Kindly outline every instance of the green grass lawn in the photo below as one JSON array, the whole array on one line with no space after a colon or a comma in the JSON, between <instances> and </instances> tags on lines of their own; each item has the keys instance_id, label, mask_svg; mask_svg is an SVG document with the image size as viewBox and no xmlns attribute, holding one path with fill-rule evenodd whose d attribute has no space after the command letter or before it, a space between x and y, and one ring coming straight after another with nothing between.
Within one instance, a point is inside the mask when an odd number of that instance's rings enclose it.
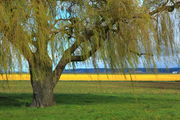
<instances>
[{"instance_id":1,"label":"green grass lawn","mask_svg":"<svg viewBox=\"0 0 180 120\"><path fill-rule=\"evenodd\" d=\"M52 107L44 108L30 108L25 106L31 102L31 96L32 90L29 81L14 81L4 82L0 81L0 120L180 120L180 83L178 82L171 83L163 82L136 82L132 83L128 82L59 82L55 90L55 94L57 105Z\"/></svg>"}]
</instances>

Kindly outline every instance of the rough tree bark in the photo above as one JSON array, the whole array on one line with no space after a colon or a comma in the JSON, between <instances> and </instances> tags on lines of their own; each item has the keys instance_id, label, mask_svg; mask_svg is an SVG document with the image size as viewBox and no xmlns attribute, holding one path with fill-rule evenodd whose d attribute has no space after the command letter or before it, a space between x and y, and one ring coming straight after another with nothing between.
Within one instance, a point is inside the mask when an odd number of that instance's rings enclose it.
<instances>
[{"instance_id":1,"label":"rough tree bark","mask_svg":"<svg viewBox=\"0 0 180 120\"><path fill-rule=\"evenodd\" d=\"M55 105L55 102L53 93L53 89L54 89L50 83L48 82L42 82L42 83L33 79L32 77L31 79L33 91L33 100L31 106L32 107L45 107ZM49 81L48 79L47 81Z\"/></svg>"},{"instance_id":2,"label":"rough tree bark","mask_svg":"<svg viewBox=\"0 0 180 120\"><path fill-rule=\"evenodd\" d=\"M31 66L30 69L31 83L33 91L33 98L31 106L34 107L42 107L51 106L55 104L55 102L53 92L54 87L52 83L53 75L52 77L51 72L44 71L44 69L42 69L36 68Z\"/></svg>"},{"instance_id":3,"label":"rough tree bark","mask_svg":"<svg viewBox=\"0 0 180 120\"><path fill-rule=\"evenodd\" d=\"M45 107L52 106L56 104L53 91L58 80L61 74L57 77L53 74L52 70L52 66L48 66L47 64L43 64L43 62L36 59L36 61L32 63L32 62L29 63L29 67L31 79L31 83L33 92L32 104L29 106L34 107Z\"/></svg>"}]
</instances>

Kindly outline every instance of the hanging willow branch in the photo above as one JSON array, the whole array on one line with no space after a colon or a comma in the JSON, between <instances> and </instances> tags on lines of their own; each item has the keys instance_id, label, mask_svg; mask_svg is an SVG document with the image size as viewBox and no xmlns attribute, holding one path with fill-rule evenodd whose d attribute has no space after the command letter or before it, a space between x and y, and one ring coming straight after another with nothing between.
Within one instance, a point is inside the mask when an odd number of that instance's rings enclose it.
<instances>
[{"instance_id":1,"label":"hanging willow branch","mask_svg":"<svg viewBox=\"0 0 180 120\"><path fill-rule=\"evenodd\" d=\"M14 54L20 61L22 54L26 60L28 60L29 64L33 64L38 58L46 67L45 63L54 64L55 68L51 70L58 77L67 64L71 62L84 61L91 57L96 57L94 53L98 52L99 59L103 60L106 65L113 64L112 66L120 67L124 64L132 63L132 61L137 61L136 64L138 64L138 57L143 55L152 56L160 55L161 47L174 49L173 27L169 15L165 12L172 12L180 7L180 2L169 0L152 11L147 6L139 6L139 2L132 0L58 0L60 1L44 0L2 0L0 3L0 31L1 35L0 39L1 56L2 54L0 65L3 66L8 66L5 58L9 58L9 54ZM154 15L158 15L160 19L158 25L151 19ZM78 48L80 51L80 55L75 54ZM150 63L150 57L146 61ZM165 51L169 54L169 49ZM16 49L9 50L14 47ZM132 55L132 53L138 56ZM170 2L173 4L168 4ZM158 31L156 28L158 26Z\"/></svg>"}]
</instances>

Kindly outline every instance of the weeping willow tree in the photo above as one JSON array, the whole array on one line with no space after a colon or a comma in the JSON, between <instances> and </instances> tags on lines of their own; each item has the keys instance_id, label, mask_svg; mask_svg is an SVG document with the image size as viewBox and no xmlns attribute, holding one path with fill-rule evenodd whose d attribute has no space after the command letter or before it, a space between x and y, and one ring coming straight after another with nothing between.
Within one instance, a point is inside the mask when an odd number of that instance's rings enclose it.
<instances>
[{"instance_id":1,"label":"weeping willow tree","mask_svg":"<svg viewBox=\"0 0 180 120\"><path fill-rule=\"evenodd\" d=\"M142 1L134 0L0 0L0 70L7 71L13 70L13 66L17 64L22 68L23 62L22 58L28 62L29 66L29 70L31 77L31 82L33 90L33 100L31 106L40 107L53 106L55 102L53 94L53 90L57 83L66 65L70 63L83 62L90 58L96 68L97 60L101 60L106 67L117 68L136 67L139 63L139 57L143 56L145 66L146 65L154 63L155 56L158 57L162 54L169 56L174 55L179 51L174 49L178 47L176 46L174 36L175 28L173 25L173 21L170 17L170 13L176 11L176 14L179 14L180 1L176 0L147 0L142 3Z\"/></svg>"}]
</instances>

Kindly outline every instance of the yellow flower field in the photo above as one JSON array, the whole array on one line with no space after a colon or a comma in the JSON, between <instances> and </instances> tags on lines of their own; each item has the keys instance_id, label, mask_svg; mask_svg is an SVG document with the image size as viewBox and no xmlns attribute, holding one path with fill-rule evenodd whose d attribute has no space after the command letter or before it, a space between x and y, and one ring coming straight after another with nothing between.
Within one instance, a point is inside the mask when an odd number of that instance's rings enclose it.
<instances>
[{"instance_id":1,"label":"yellow flower field","mask_svg":"<svg viewBox=\"0 0 180 120\"><path fill-rule=\"evenodd\" d=\"M61 76L61 80L70 81L180 81L180 74L134 74L130 75L114 74L64 74ZM2 74L4 75L0 75L0 80L30 80L30 75L28 74Z\"/></svg>"}]
</instances>

